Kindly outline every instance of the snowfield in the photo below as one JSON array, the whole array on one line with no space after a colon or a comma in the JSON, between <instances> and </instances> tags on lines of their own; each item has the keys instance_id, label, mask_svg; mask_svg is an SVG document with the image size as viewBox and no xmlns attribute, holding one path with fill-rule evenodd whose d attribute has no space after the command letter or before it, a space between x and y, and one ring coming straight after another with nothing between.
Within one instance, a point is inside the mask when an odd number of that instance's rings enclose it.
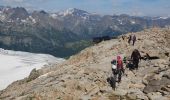
<instances>
[{"instance_id":1,"label":"snowfield","mask_svg":"<svg viewBox=\"0 0 170 100\"><path fill-rule=\"evenodd\" d=\"M64 61L66 61L65 60L61 58L57 58L53 56L46 54L37 54L25 52L16 51L6 50L0 48L0 90L5 89L8 85L17 80L18 80L22 79L26 77L30 74L31 70L35 68L38 69L42 68L45 65L56 63L60 63Z\"/></svg>"}]
</instances>

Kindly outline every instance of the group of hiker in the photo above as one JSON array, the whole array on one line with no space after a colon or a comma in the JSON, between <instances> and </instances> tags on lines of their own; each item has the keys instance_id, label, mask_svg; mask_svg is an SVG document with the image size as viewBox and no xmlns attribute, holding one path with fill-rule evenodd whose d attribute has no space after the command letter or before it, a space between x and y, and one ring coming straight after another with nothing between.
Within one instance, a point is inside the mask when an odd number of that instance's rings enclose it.
<instances>
[{"instance_id":1,"label":"group of hiker","mask_svg":"<svg viewBox=\"0 0 170 100\"><path fill-rule=\"evenodd\" d=\"M109 81L111 85L111 87L115 89L116 85L116 82L120 83L121 81L122 75L125 74L125 68L131 70L131 71L134 70L138 70L138 65L140 61L142 58L141 56L139 51L136 49L134 49L131 54L130 57L126 57L122 55L117 55L119 56L114 57L114 60L113 58L111 62L112 74L114 76L110 77L110 81ZM128 36L130 37L126 37L125 35L122 35L123 42L125 39L129 40L127 41L130 46L131 42L134 47L136 40L137 40L135 35L134 34L132 35L132 34ZM144 61L146 59L148 59L149 55L146 55L146 57L143 57Z\"/></svg>"},{"instance_id":2,"label":"group of hiker","mask_svg":"<svg viewBox=\"0 0 170 100\"><path fill-rule=\"evenodd\" d=\"M131 44L131 40L132 42L133 47L136 41L136 36L134 35L129 35L128 39L128 43Z\"/></svg>"},{"instance_id":3,"label":"group of hiker","mask_svg":"<svg viewBox=\"0 0 170 100\"><path fill-rule=\"evenodd\" d=\"M116 79L118 83L121 82L122 73L123 75L125 71L125 68L123 67L125 63L126 68L129 68L129 70L133 70L136 69L137 71L139 62L141 60L141 56L138 50L137 49L133 49L135 50L133 51L130 58L128 59L125 57L118 56L114 59L111 61L112 67L112 72L114 79Z\"/></svg>"}]
</instances>

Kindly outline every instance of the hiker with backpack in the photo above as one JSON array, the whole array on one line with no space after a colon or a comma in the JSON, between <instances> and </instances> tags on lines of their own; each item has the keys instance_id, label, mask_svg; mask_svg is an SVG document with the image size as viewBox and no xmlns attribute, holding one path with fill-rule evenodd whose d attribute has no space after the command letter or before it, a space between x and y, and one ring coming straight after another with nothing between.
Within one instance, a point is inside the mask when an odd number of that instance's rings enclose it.
<instances>
[{"instance_id":1,"label":"hiker with backpack","mask_svg":"<svg viewBox=\"0 0 170 100\"><path fill-rule=\"evenodd\" d=\"M116 59L112 60L111 64L112 62L112 72L116 81L117 77L118 77L118 82L121 82L122 73L124 73L123 62L122 58L119 56L118 55L116 60L114 60Z\"/></svg>"},{"instance_id":2,"label":"hiker with backpack","mask_svg":"<svg viewBox=\"0 0 170 100\"><path fill-rule=\"evenodd\" d=\"M127 68L132 71L133 69L134 71L134 66L132 61L133 60L129 59L126 64L126 68Z\"/></svg>"},{"instance_id":3,"label":"hiker with backpack","mask_svg":"<svg viewBox=\"0 0 170 100\"><path fill-rule=\"evenodd\" d=\"M116 63L117 65L117 60L115 59L114 58L111 62L112 73L111 78L110 76L107 80L110 84L113 90L115 90L116 86L116 82L117 70L116 71L117 68Z\"/></svg>"},{"instance_id":4,"label":"hiker with backpack","mask_svg":"<svg viewBox=\"0 0 170 100\"><path fill-rule=\"evenodd\" d=\"M111 62L112 66L112 72L114 76L115 77L117 73L117 69L116 71L117 67L117 60L113 59Z\"/></svg>"},{"instance_id":5,"label":"hiker with backpack","mask_svg":"<svg viewBox=\"0 0 170 100\"><path fill-rule=\"evenodd\" d=\"M136 49L132 52L131 57L133 64L134 68L138 69L139 59L140 61L141 57L140 52Z\"/></svg>"},{"instance_id":6,"label":"hiker with backpack","mask_svg":"<svg viewBox=\"0 0 170 100\"><path fill-rule=\"evenodd\" d=\"M117 71L118 79L118 83L121 82L122 73L124 73L123 62L121 57L119 56L117 56Z\"/></svg>"}]
</instances>

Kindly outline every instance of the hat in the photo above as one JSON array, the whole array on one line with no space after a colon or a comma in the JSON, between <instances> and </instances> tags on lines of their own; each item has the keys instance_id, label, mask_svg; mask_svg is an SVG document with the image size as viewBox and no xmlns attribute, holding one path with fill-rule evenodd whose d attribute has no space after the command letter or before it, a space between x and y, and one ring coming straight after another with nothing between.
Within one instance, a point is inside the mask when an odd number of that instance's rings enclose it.
<instances>
[{"instance_id":1,"label":"hat","mask_svg":"<svg viewBox=\"0 0 170 100\"><path fill-rule=\"evenodd\" d=\"M122 58L119 56L117 56L118 61L120 59Z\"/></svg>"}]
</instances>

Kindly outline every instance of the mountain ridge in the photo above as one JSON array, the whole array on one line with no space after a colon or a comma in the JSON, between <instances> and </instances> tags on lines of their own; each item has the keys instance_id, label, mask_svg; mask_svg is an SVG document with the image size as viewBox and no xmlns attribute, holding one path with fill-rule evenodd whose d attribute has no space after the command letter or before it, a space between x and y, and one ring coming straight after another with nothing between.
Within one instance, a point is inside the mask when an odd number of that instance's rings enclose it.
<instances>
[{"instance_id":1,"label":"mountain ridge","mask_svg":"<svg viewBox=\"0 0 170 100\"><path fill-rule=\"evenodd\" d=\"M91 41L93 37L110 36L116 36L130 32L135 32L140 31L144 29L154 27L154 26L159 27L168 27L170 24L170 18L155 18L153 21L153 18L140 17L130 16L125 14L119 15L106 15L102 16L97 14L90 13L85 11L74 8L63 12L58 15L57 13L50 13L42 10L38 11L28 12L25 8L21 7L11 8L13 7L0 7L0 47L7 49L27 51L30 52L51 54L57 57L68 57L79 52L81 50L91 45ZM69 46L71 43L74 47Z\"/></svg>"}]
</instances>

